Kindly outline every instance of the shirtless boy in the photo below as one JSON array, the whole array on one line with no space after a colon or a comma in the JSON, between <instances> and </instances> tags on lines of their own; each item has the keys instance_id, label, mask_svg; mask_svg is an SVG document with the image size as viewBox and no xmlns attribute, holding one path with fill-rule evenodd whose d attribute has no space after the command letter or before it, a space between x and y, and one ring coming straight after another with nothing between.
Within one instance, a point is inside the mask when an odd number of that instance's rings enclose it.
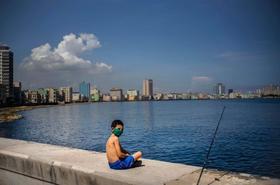
<instances>
[{"instance_id":1,"label":"shirtless boy","mask_svg":"<svg viewBox=\"0 0 280 185\"><path fill-rule=\"evenodd\" d=\"M130 155L130 153L123 149L119 141L119 138L123 132L124 128L124 125L121 120L114 120L111 125L112 132L111 136L108 139L106 145L106 153L109 165L111 169L127 169L135 166L135 165L140 158L141 158L142 154L140 151L137 152L132 155Z\"/></svg>"}]
</instances>

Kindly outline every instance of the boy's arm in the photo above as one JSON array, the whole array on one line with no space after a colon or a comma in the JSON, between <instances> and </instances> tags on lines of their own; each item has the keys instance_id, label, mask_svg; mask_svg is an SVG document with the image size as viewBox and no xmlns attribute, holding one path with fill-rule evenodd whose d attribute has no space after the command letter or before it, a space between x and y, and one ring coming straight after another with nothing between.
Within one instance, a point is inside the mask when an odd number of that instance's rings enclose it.
<instances>
[{"instance_id":1,"label":"boy's arm","mask_svg":"<svg viewBox=\"0 0 280 185\"><path fill-rule=\"evenodd\" d=\"M129 154L130 156L130 153L124 149L123 148L121 145L120 143L120 145L121 151L126 154Z\"/></svg>"},{"instance_id":2,"label":"boy's arm","mask_svg":"<svg viewBox=\"0 0 280 185\"><path fill-rule=\"evenodd\" d=\"M127 154L123 152L122 153L122 148L121 147L118 139L115 139L114 143L115 145L116 151L119 158L123 158L127 156L129 154Z\"/></svg>"}]
</instances>

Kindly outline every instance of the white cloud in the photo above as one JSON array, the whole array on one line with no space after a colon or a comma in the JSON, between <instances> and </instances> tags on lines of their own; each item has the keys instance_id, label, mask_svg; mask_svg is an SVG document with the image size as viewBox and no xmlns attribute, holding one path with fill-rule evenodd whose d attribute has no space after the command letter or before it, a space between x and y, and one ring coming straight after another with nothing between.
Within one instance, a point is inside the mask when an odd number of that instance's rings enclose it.
<instances>
[{"instance_id":1,"label":"white cloud","mask_svg":"<svg viewBox=\"0 0 280 185\"><path fill-rule=\"evenodd\" d=\"M192 79L192 81L201 82L210 82L212 79L210 77L206 76L193 76Z\"/></svg>"},{"instance_id":2,"label":"white cloud","mask_svg":"<svg viewBox=\"0 0 280 185\"><path fill-rule=\"evenodd\" d=\"M201 75L199 76L192 76L192 79L190 89L193 92L210 92L212 88L212 84L213 80L212 78L208 76Z\"/></svg>"},{"instance_id":3,"label":"white cloud","mask_svg":"<svg viewBox=\"0 0 280 185\"><path fill-rule=\"evenodd\" d=\"M112 70L112 66L104 63L100 62L93 63L92 61L85 59L79 56L84 52L95 49L101 47L100 43L94 34L90 34L84 33L77 35L71 33L64 36L62 41L56 47L52 48L49 43L47 43L33 49L30 56L26 57L21 65L22 68L29 71L63 71L61 70L67 71L71 71L82 70L82 71L90 74L95 73L105 72L109 72Z\"/></svg>"}]
</instances>

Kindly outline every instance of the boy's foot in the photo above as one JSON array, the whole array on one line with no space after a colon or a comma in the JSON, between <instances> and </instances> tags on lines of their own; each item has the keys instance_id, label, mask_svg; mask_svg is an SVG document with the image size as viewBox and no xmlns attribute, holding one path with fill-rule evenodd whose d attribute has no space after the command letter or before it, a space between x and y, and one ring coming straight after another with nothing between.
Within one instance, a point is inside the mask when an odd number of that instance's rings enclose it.
<instances>
[{"instance_id":1,"label":"boy's foot","mask_svg":"<svg viewBox=\"0 0 280 185\"><path fill-rule=\"evenodd\" d=\"M132 166L133 167L138 167L142 166L142 160L136 160Z\"/></svg>"}]
</instances>

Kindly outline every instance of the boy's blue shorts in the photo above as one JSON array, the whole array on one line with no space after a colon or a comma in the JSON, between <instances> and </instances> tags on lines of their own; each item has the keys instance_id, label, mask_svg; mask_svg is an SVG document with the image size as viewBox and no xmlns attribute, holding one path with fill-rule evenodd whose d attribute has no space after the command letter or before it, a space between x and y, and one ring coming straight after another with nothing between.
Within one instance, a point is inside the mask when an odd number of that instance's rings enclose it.
<instances>
[{"instance_id":1,"label":"boy's blue shorts","mask_svg":"<svg viewBox=\"0 0 280 185\"><path fill-rule=\"evenodd\" d=\"M113 163L109 163L110 168L113 169L126 169L131 168L134 163L134 157L130 155L131 156L128 156L122 159L118 160L117 161Z\"/></svg>"}]
</instances>

